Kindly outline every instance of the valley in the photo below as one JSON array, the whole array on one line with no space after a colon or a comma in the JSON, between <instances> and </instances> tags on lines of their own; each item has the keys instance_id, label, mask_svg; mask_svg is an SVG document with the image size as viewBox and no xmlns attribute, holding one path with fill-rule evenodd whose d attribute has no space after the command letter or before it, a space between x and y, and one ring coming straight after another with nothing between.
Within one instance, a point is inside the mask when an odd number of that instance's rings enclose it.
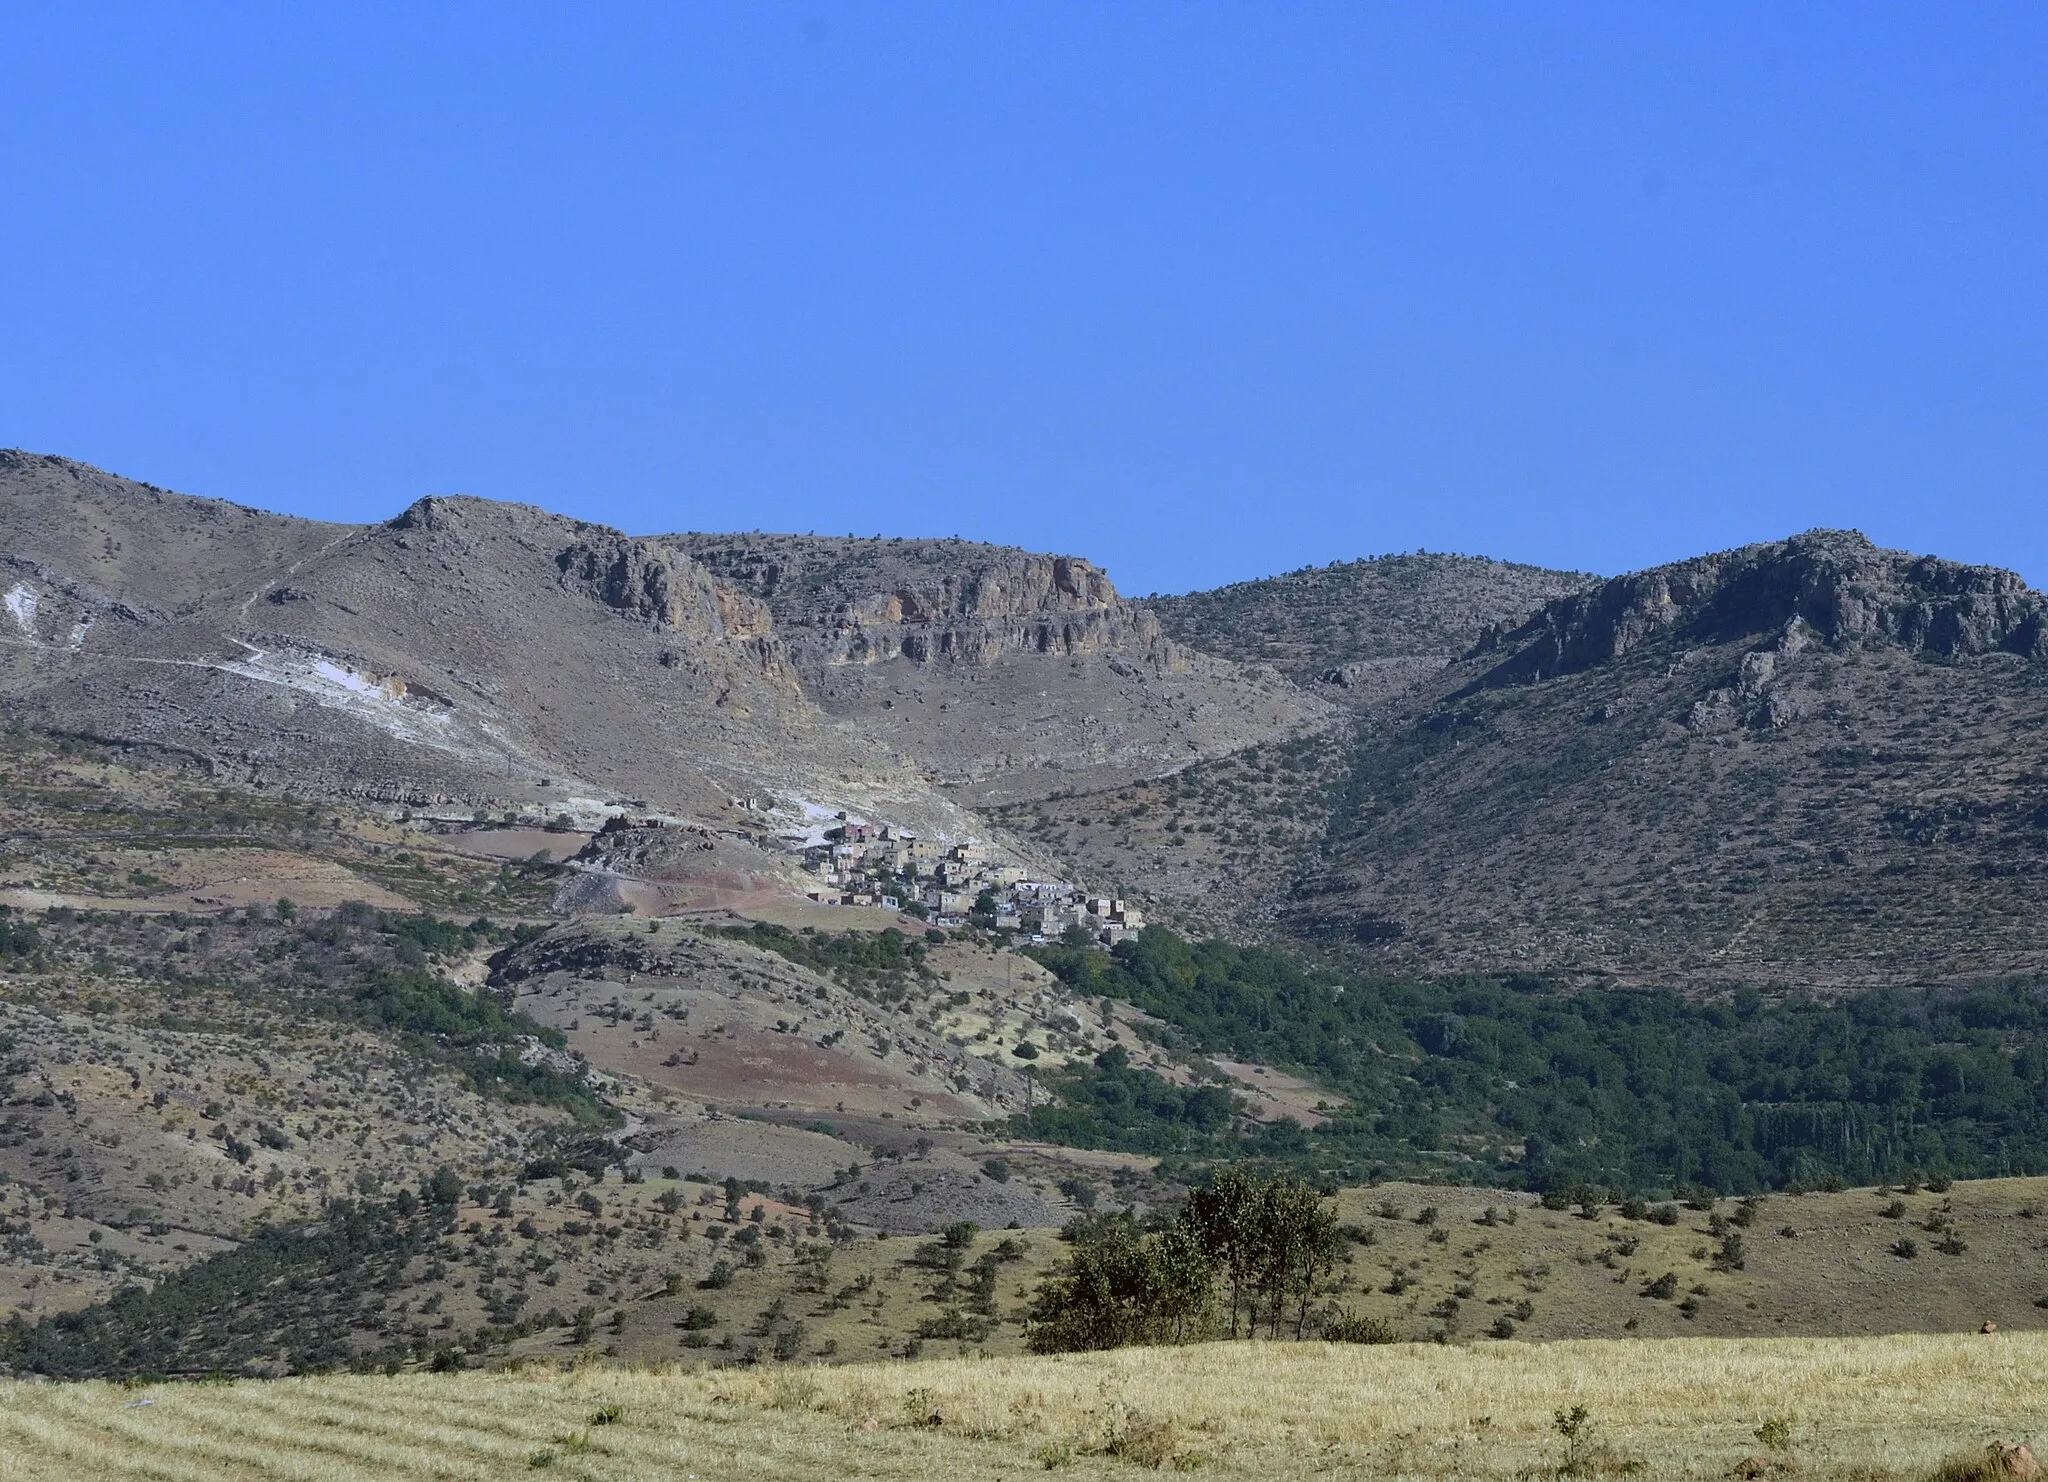
<instances>
[{"instance_id":1,"label":"valley","mask_svg":"<svg viewBox=\"0 0 2048 1482\"><path fill-rule=\"evenodd\" d=\"M36 454L2 457L0 743L0 1364L73 1377L588 1363L756 1365L1022 1353L1045 1286L1113 1209L1158 1224L1226 1165L1306 1179L1345 1232L1301 1327L1454 1346L2048 1327L2040 1204L2048 1195L2044 601L2012 578L1820 532L1611 581L1455 556L1391 556L1138 604L1086 560L960 542L617 532L520 506L430 498L378 526L327 526L177 495Z\"/></svg>"}]
</instances>

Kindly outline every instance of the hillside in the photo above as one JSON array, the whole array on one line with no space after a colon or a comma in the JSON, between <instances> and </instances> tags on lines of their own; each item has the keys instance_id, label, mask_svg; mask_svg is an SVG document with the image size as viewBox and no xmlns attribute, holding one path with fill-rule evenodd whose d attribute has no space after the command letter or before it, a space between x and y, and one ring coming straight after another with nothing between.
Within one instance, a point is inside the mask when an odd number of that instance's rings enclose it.
<instances>
[{"instance_id":1,"label":"hillside","mask_svg":"<svg viewBox=\"0 0 2048 1482\"><path fill-rule=\"evenodd\" d=\"M804 826L804 807L855 810L945 838L973 836L979 824L938 790L1045 790L1070 775L1150 773L1323 721L1326 708L1271 676L1177 649L1085 563L1013 553L997 563L1021 575L1005 587L976 555L956 553L937 590L973 577L974 597L902 611L879 629L897 663L877 672L854 624L828 630L786 604L787 638L771 605L691 557L688 538L639 538L531 508L466 497L424 499L381 525L330 526L172 494L53 457L0 453L0 557L8 599L0 648L0 698L14 722L183 750L237 781L465 816L475 811L594 824L629 801L731 831L761 827L735 799L785 804L769 827ZM836 611L857 587L888 607L892 574L841 560L828 595Z\"/></svg>"},{"instance_id":2,"label":"hillside","mask_svg":"<svg viewBox=\"0 0 2048 1482\"><path fill-rule=\"evenodd\" d=\"M585 827L638 810L702 831L656 869L595 859L555 905L570 912L774 899L813 888L796 867L839 810L944 841L980 837L1017 869L1128 898L1180 927L1335 945L1402 972L1537 970L1590 980L1857 988L2038 970L2044 850L2043 599L2009 573L1876 549L1859 536L1820 532L1588 585L1584 576L1455 556L1386 556L1140 605L1085 559L955 541L704 534L634 537L528 508L469 498L427 498L382 525L330 526L168 493L50 457L0 456L0 551L7 566L0 700L13 724L147 745L190 758L218 783L408 815Z\"/></svg>"},{"instance_id":3,"label":"hillside","mask_svg":"<svg viewBox=\"0 0 2048 1482\"><path fill-rule=\"evenodd\" d=\"M719 816L755 773L837 766L882 779L844 738L814 724L761 612L673 553L529 508L465 499L426 499L382 526L328 527L156 491L66 461L15 453L0 456L0 548L9 567L9 636L0 649L0 693L15 721L146 743L202 757L221 775L256 784L459 812L521 808L599 818L606 798L652 794L668 807Z\"/></svg>"},{"instance_id":4,"label":"hillside","mask_svg":"<svg viewBox=\"0 0 2048 1482\"><path fill-rule=\"evenodd\" d=\"M1061 1256L1053 1230L1100 1199L1160 1210L1220 1162L1252 1157L1334 1186L1362 1231L1338 1295L1415 1338L1507 1312L1524 1335L2031 1324L2032 1189L1970 1184L1920 1220L1942 1260L1877 1259L1900 1238L1878 1195L1806 1196L1744 1273L1700 1271L1694 1309L1642 1304L1634 1257L1690 1272L1698 1229L1530 1209L1530 1191L1599 1186L1644 1195L2038 1171L2048 839L2048 601L2007 572L1878 549L1856 534L1820 531L1604 581L1451 557L1394 557L1145 606L1085 560L958 542L619 533L519 505L434 497L379 525L329 526L167 493L52 458L0 456L0 1235L0 1314L83 1335L76 1373L561 1355L600 1344L630 1358L760 1348L842 1359L942 1342L1015 1348L1028 1287ZM1451 1252L1356 1188L1397 1177L1497 1186L1426 1198L1487 1231ZM968 1221L991 1233L948 1248L912 1241Z\"/></svg>"},{"instance_id":5,"label":"hillside","mask_svg":"<svg viewBox=\"0 0 2048 1482\"><path fill-rule=\"evenodd\" d=\"M1342 562L1185 595L1146 598L1165 632L1188 646L1247 662L1268 662L1299 684L1354 704L1383 701L1464 654L1494 625L1518 623L1545 602L1596 583L1596 577L1477 557L1417 552Z\"/></svg>"},{"instance_id":6,"label":"hillside","mask_svg":"<svg viewBox=\"0 0 2048 1482\"><path fill-rule=\"evenodd\" d=\"M1024 1071L1045 1074L1132 1034L1131 1021L1082 1004L1041 966L962 934L926 934L893 913L821 908L771 888L738 902L755 915L667 902L665 916L559 913L554 904L624 856L607 835L402 822L358 805L294 801L222 785L197 758L139 748L0 733L0 1322L69 1312L219 1257L258 1258L261 1232L317 1224L337 1200L415 1200L440 1177L480 1221L451 1246L411 1215L370 1224L337 1275L321 1275L296 1354L446 1344L678 1276L690 1291L718 1265L720 1247L691 1230L728 1178L778 1213L762 1279L787 1285L805 1226L919 1233L958 1220L1046 1227L1075 1209L1057 1185L1082 1171L1142 1194L1147 1159L1018 1144L988 1129L1044 1096ZM464 1280L524 1223L523 1250L542 1261L492 1284ZM208 1327L189 1360L209 1368L275 1336ZM580 1206L596 1187L631 1242ZM1139 1063L1184 1076L1165 1052L1133 1042Z\"/></svg>"},{"instance_id":7,"label":"hillside","mask_svg":"<svg viewBox=\"0 0 2048 1482\"><path fill-rule=\"evenodd\" d=\"M1336 811L1347 796L1361 731L1355 722L1242 749L1234 755L1193 764L1174 773L1099 791L1071 791L988 809L993 821L1060 862L1064 870L1141 900L1154 917L1191 934L1257 939L1304 932L1293 895L1299 882L1321 860Z\"/></svg>"},{"instance_id":8,"label":"hillside","mask_svg":"<svg viewBox=\"0 0 2048 1482\"><path fill-rule=\"evenodd\" d=\"M1545 1010L1522 990L1464 991L1452 1034L1442 984L1401 995L1360 982L1344 1001L1384 1003L1389 1023L1358 1022L1382 1047L1350 1108L1300 1029L1326 1018L1300 986L1330 971L1311 962L1274 981L1288 1012L1259 1008L1246 967L1226 964L1250 1038L1237 1047L1219 993L1141 1013L1158 989L1068 981L975 936L833 931L870 914L770 902L749 919L714 909L551 921L549 905L597 839L424 826L218 788L189 757L12 736L4 778L10 805L0 926L0 1311L36 1322L157 1283L166 1307L92 1319L86 1353L106 1371L227 1367L260 1372L354 1358L423 1366L456 1349L475 1356L739 1357L750 1347L839 1360L955 1344L1015 1350L1029 1288L1062 1254L1052 1229L1098 1199L1168 1206L1205 1156L1260 1152L1302 1164L1387 1157L1402 1166L1537 1177L1523 1127L1570 1155L1558 1108L1604 1106L1598 1066L1615 1053L1652 1068L1659 1034L1595 992ZM1941 1192L1774 1195L1749 1215L1731 1199L1666 1223L1607 1204L1591 1220L1500 1190L1384 1184L1344 1192L1338 1212L1363 1231L1329 1295L1412 1336L1478 1337L1505 1313L1523 1336L2032 1326L2040 1180L1988 1180ZM1828 1104L1802 1122L1766 1098L1812 1100L1847 1062L1825 1058L1802 1080L1769 1017L1702 1021L1682 1037L1713 1063L1744 1062L1759 1088L1674 1083L1640 1108L1646 1162L1614 1178L1665 1188L1669 1113L1728 1119L1798 1172L1802 1137L1830 1160ZM1952 1004L1953 1025L1904 1060L1873 1039L1859 1064L1907 1064L1908 1168L1997 1166L1997 1139L2031 1137L1987 1098L2005 1058L2031 1065L2030 1031L1983 1029L1989 998ZM1693 1138L1690 1175L1761 1187L1777 1178L1754 1153ZM1712 1268L1716 1214L1750 1232L1743 1271ZM1555 1053L1550 1029L1577 1013L1613 1027ZM1140 1106L1108 1137L1075 1119L1076 1107ZM984 1228L951 1258L922 1235L965 1219ZM1640 1290L1668 1267L1686 1278L1669 1301ZM1505 1009L1543 1019L1520 1049ZM1502 1120L1491 1132L1459 1109L1483 1105ZM1917 1262L1889 1254L1901 1237L1921 1241Z\"/></svg>"},{"instance_id":9,"label":"hillside","mask_svg":"<svg viewBox=\"0 0 2048 1482\"><path fill-rule=\"evenodd\" d=\"M1263 935L1282 928L1299 877L1317 868L1340 800L1349 784L1355 750L1410 693L1427 691L1490 630L1522 621L1550 598L1581 590L1597 578L1476 557L1414 553L1335 563L1207 591L1144 599L1163 632L1186 647L1278 669L1303 690L1351 712L1347 722L1265 740L1220 757L1202 757L1164 777L1134 778L1112 787L1078 785L1043 797L1000 800L992 813L1005 827L1067 861L1075 872L1146 900L1159 914L1187 930Z\"/></svg>"},{"instance_id":10,"label":"hillside","mask_svg":"<svg viewBox=\"0 0 2048 1482\"><path fill-rule=\"evenodd\" d=\"M2048 653L2043 598L2007 572L1881 550L1855 534L1818 533L1637 574L1549 604L1527 622L1499 631L1357 746L1343 801L1286 912L1300 934L1358 941L1383 960L1436 967L1526 968L1652 982L1865 987L2040 970L2047 947L2040 906L2048 879Z\"/></svg>"},{"instance_id":11,"label":"hillside","mask_svg":"<svg viewBox=\"0 0 2048 1482\"><path fill-rule=\"evenodd\" d=\"M699 534L663 537L769 608L808 693L833 717L848 718L929 767L956 798L977 804L1008 803L1155 776L1277 736L1326 727L1336 719L1330 707L1256 663L1239 667L1225 650L1173 641L1149 609L1120 598L1105 573L1083 559L959 541Z\"/></svg>"}]
</instances>

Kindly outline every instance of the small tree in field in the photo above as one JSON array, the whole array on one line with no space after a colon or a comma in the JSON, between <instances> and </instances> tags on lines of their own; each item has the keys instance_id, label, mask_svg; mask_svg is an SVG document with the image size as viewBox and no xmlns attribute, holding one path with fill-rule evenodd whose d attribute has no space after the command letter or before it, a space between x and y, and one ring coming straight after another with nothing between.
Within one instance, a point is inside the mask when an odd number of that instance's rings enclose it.
<instances>
[{"instance_id":1,"label":"small tree in field","mask_svg":"<svg viewBox=\"0 0 2048 1482\"><path fill-rule=\"evenodd\" d=\"M1179 1227L1147 1233L1127 1214L1088 1223L1069 1262L1041 1286L1029 1318L1028 1343L1036 1353L1104 1349L1139 1343L1178 1343L1206 1336L1214 1279L1213 1269L1198 1245Z\"/></svg>"},{"instance_id":2,"label":"small tree in field","mask_svg":"<svg viewBox=\"0 0 2048 1482\"><path fill-rule=\"evenodd\" d=\"M1207 1188L1195 1190L1171 1226L1146 1232L1130 1214L1074 1221L1067 1234L1077 1247L1069 1262L1042 1285L1032 1312L1030 1342L1037 1352L1113 1347L1131 1343L1190 1341L1208 1334L1219 1282L1227 1288L1229 1336L1265 1332L1276 1339L1290 1322L1297 1338L1306 1336L1313 1299L1337 1259L1342 1239L1335 1216L1309 1185L1283 1175L1261 1177L1241 1165L1220 1172Z\"/></svg>"}]
</instances>

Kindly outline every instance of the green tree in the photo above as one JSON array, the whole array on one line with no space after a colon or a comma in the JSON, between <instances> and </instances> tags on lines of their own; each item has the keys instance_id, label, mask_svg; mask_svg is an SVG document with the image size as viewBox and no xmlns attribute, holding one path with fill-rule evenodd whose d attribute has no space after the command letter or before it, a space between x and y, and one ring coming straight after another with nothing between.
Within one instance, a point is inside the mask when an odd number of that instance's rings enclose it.
<instances>
[{"instance_id":1,"label":"green tree","mask_svg":"<svg viewBox=\"0 0 2048 1482\"><path fill-rule=\"evenodd\" d=\"M1229 1283L1229 1337L1238 1338L1240 1317L1254 1291L1262 1261L1262 1221L1259 1209L1261 1181L1241 1164L1220 1171L1206 1188L1194 1189L1183 1208L1180 1220ZM1246 1314L1255 1328L1256 1308Z\"/></svg>"},{"instance_id":2,"label":"green tree","mask_svg":"<svg viewBox=\"0 0 2048 1482\"><path fill-rule=\"evenodd\" d=\"M1180 1226L1147 1234L1128 1213L1085 1222L1070 1259L1041 1286L1028 1319L1027 1339L1035 1353L1106 1349L1137 1343L1179 1343L1204 1337L1215 1274L1198 1242Z\"/></svg>"},{"instance_id":3,"label":"green tree","mask_svg":"<svg viewBox=\"0 0 2048 1482\"><path fill-rule=\"evenodd\" d=\"M1291 1316L1295 1338L1305 1336L1311 1302L1337 1259L1341 1241L1335 1216L1308 1184L1282 1174L1262 1176L1241 1164L1220 1171L1207 1187L1195 1190L1171 1225L1147 1232L1130 1213L1079 1217L1064 1232L1075 1248L1069 1260L1041 1285L1030 1316L1029 1340L1037 1352L1108 1348L1126 1344L1191 1341L1209 1332L1219 1281L1227 1286L1230 1336L1264 1330L1277 1339Z\"/></svg>"},{"instance_id":4,"label":"green tree","mask_svg":"<svg viewBox=\"0 0 2048 1482\"><path fill-rule=\"evenodd\" d=\"M1281 1176L1268 1181L1260 1200L1262 1263L1259 1282L1268 1304L1269 1336L1278 1338L1289 1301L1296 1303L1295 1338L1304 1337L1310 1304L1319 1282L1327 1278L1341 1245L1335 1212L1325 1207L1314 1189L1301 1181Z\"/></svg>"}]
</instances>

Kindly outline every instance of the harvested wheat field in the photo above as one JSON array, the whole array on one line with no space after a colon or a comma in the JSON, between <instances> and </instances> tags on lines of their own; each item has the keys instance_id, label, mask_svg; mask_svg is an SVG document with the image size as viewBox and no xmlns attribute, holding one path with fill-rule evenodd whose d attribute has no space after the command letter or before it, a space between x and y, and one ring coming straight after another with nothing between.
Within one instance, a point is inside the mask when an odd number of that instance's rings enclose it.
<instances>
[{"instance_id":1,"label":"harvested wheat field","mask_svg":"<svg viewBox=\"0 0 2048 1482\"><path fill-rule=\"evenodd\" d=\"M1998 1440L2026 1441L2048 1422L2048 1337L2029 1334L1829 1339L1606 1341L1452 1347L1223 1344L1052 1358L965 1359L872 1366L669 1372L606 1369L298 1379L147 1386L10 1384L0 1396L0 1479L486 1479L538 1473L593 1479L1005 1478L1046 1469L1101 1476L1154 1466L1233 1477L1766 1476L1919 1479Z\"/></svg>"}]
</instances>

